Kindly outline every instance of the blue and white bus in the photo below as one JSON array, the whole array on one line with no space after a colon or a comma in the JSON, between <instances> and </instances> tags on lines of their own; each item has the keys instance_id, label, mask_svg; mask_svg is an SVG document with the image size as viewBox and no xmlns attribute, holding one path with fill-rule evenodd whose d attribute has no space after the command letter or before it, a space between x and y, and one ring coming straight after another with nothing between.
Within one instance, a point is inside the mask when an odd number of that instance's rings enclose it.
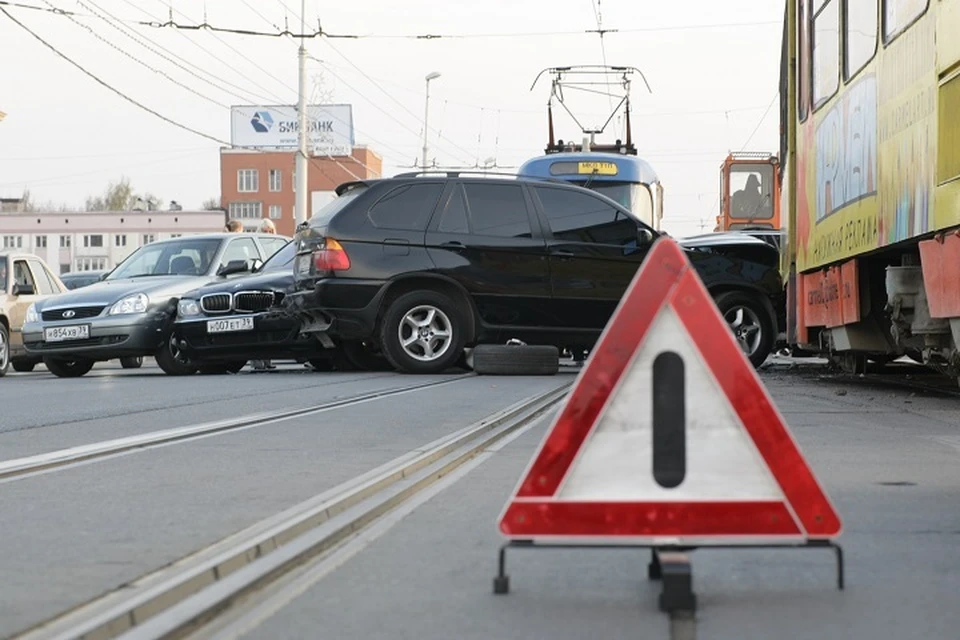
<instances>
[{"instance_id":1,"label":"blue and white bus","mask_svg":"<svg viewBox=\"0 0 960 640\"><path fill-rule=\"evenodd\" d=\"M518 176L562 180L592 189L623 205L649 226L659 231L663 214L663 190L656 172L648 162L634 155L595 151L584 152L574 149L552 152L526 161L518 171Z\"/></svg>"}]
</instances>

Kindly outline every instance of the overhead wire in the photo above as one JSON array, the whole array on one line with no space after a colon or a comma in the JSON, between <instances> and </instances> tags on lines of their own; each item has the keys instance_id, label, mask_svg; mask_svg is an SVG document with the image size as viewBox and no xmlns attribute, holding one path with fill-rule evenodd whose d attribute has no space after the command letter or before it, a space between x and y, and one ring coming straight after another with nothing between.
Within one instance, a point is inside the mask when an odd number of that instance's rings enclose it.
<instances>
[{"instance_id":1,"label":"overhead wire","mask_svg":"<svg viewBox=\"0 0 960 640\"><path fill-rule=\"evenodd\" d=\"M239 76L243 76L245 81L263 91L272 100L283 101L277 95L253 79L237 70L235 66L184 33L178 29L177 33L193 46L235 73ZM121 0L125 3L151 18L156 16L132 0ZM262 95L258 96L248 89L245 89L222 78L219 78L221 82L262 99ZM209 73L200 67L188 61L176 54L172 54L197 69L205 73ZM103 12L119 22L123 22L108 12ZM170 51L158 44L157 46L165 50ZM238 97L244 97L239 94L232 94ZM92 4L92 0L85 0ZM143 24L138 22L134 24Z\"/></svg>"},{"instance_id":2,"label":"overhead wire","mask_svg":"<svg viewBox=\"0 0 960 640\"><path fill-rule=\"evenodd\" d=\"M287 85L274 74L266 69L257 62L222 38L214 31L211 35L229 49L259 70L272 80L286 89L291 88ZM171 5L170 8L171 13L175 12L188 19L192 19L187 14ZM278 97L278 100L283 104L286 100ZM124 0L129 3L132 0Z\"/></svg>"},{"instance_id":3,"label":"overhead wire","mask_svg":"<svg viewBox=\"0 0 960 640\"><path fill-rule=\"evenodd\" d=\"M227 33L239 35L275 38L289 36L315 39L321 37L340 39L409 39L413 40L515 38L548 37L564 37L595 34L598 30L578 30L531 32L471 33L428 33L388 34L356 33L340 33L330 32L319 28L315 31L307 33L295 33L285 29L272 32L247 29L223 27L211 24L205 19L203 23L198 23L182 12L176 11L192 23L179 23L171 18L165 21L156 18L151 21L125 21L129 23L156 28L171 28L179 30L209 31L215 33ZM740 28L780 25L782 21L753 21L751 22L713 23L690 25L672 25L618 29L603 29L604 34L619 34ZM60 9L52 9L14 0L0 0L0 5L26 9L43 11L64 15L68 13L80 16L81 14ZM288 6L281 1L281 5L290 10Z\"/></svg>"},{"instance_id":4,"label":"overhead wire","mask_svg":"<svg viewBox=\"0 0 960 640\"><path fill-rule=\"evenodd\" d=\"M164 78L174 84L215 105L225 108L229 108L227 105L212 98L179 81L168 74L164 71L156 68L140 59L96 32L94 29L73 17L68 15L69 20L81 28L87 31L94 37L126 57L132 60L143 67ZM50 0L44 0L49 6L54 6Z\"/></svg>"},{"instance_id":5,"label":"overhead wire","mask_svg":"<svg viewBox=\"0 0 960 640\"><path fill-rule=\"evenodd\" d=\"M141 36L124 25L124 21L114 15L91 0L77 0L78 4L90 11L98 18L129 39L188 74L206 84L226 94L248 101L254 102L264 98L246 89L223 78L217 78L221 85L196 72L198 71L213 77L216 76L146 36ZM256 99L250 100L253 95ZM231 87L234 91L225 87Z\"/></svg>"},{"instance_id":6,"label":"overhead wire","mask_svg":"<svg viewBox=\"0 0 960 640\"><path fill-rule=\"evenodd\" d=\"M379 85L380 84L338 49L328 39L324 43L333 50L336 54L342 58L352 67L391 100L398 105L418 122L420 122L421 118L400 101L392 94ZM453 141L443 137L441 133L436 130L432 130L442 139L445 140L460 151L470 155L470 152ZM428 124L424 121L424 128Z\"/></svg>"},{"instance_id":7,"label":"overhead wire","mask_svg":"<svg viewBox=\"0 0 960 640\"><path fill-rule=\"evenodd\" d=\"M4 7L0 6L0 11L21 28L58 56L79 70L85 75L118 96L150 114L178 128L198 136L218 143L227 147L252 149L248 147L240 147L218 137L180 123L168 117L126 94L87 69L57 48L25 24L9 13ZM362 179L331 155L324 154L355 179ZM362 165L370 172L380 174L355 158L350 158L355 162ZM308 159L325 175L322 165L316 164L316 157ZM75 174L78 175L91 175L99 171L95 171L87 174ZM256 152L265 152L261 149L252 148ZM56 179L75 176L60 176ZM21 184L19 182L10 184ZM31 183L36 184L37 180Z\"/></svg>"},{"instance_id":8,"label":"overhead wire","mask_svg":"<svg viewBox=\"0 0 960 640\"><path fill-rule=\"evenodd\" d=\"M230 144L214 136L178 122L151 108L121 91L94 74L65 54L11 14L8 10L0 5L0 11L9 19L58 56L76 68L102 86L119 96L126 101L176 127L212 141L222 144Z\"/></svg>"}]
</instances>

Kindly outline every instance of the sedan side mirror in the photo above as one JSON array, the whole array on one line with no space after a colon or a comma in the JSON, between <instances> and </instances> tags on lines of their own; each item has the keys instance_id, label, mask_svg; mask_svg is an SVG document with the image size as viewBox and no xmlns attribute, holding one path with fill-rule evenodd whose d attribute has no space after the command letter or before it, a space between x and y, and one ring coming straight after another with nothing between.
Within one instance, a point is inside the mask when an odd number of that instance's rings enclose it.
<instances>
[{"instance_id":1,"label":"sedan side mirror","mask_svg":"<svg viewBox=\"0 0 960 640\"><path fill-rule=\"evenodd\" d=\"M237 260L232 260L218 270L217 275L222 276L232 275L233 274L247 272L251 270L250 264L247 260L239 259Z\"/></svg>"},{"instance_id":2,"label":"sedan side mirror","mask_svg":"<svg viewBox=\"0 0 960 640\"><path fill-rule=\"evenodd\" d=\"M26 296L35 295L35 290L33 285L29 284L20 284L18 283L13 285L12 294L15 296Z\"/></svg>"},{"instance_id":3,"label":"sedan side mirror","mask_svg":"<svg viewBox=\"0 0 960 640\"><path fill-rule=\"evenodd\" d=\"M639 244L651 244L654 240L654 235L648 228L644 227L638 227L637 239Z\"/></svg>"}]
</instances>

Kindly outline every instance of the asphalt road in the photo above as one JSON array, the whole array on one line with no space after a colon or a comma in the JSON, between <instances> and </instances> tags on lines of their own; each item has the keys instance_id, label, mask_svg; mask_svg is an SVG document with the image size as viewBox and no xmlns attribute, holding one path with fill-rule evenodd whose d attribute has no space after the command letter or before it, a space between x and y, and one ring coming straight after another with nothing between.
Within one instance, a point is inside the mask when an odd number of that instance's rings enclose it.
<instances>
[{"instance_id":1,"label":"asphalt road","mask_svg":"<svg viewBox=\"0 0 960 640\"><path fill-rule=\"evenodd\" d=\"M701 550L693 553L694 587L700 601L694 629L681 625L672 637L667 616L657 610L658 584L646 581L646 552L625 550L517 551L507 557L512 593L500 597L490 593L499 539L495 522L545 432L545 423L533 429L365 546L354 558L326 574L301 595L278 596L271 616L259 621L255 611L226 628L249 638L278 640L311 637L418 639L425 638L708 638L712 640L845 638L866 640L957 637L960 617L956 602L960 578L960 400L866 385L827 384L814 376L774 369L763 376L806 456L840 512L846 528L840 540L846 551L847 589L838 592L832 553L819 550Z\"/></svg>"},{"instance_id":2,"label":"asphalt road","mask_svg":"<svg viewBox=\"0 0 960 640\"><path fill-rule=\"evenodd\" d=\"M571 380L569 372L552 378L415 377L386 374L321 374L290 366L276 373L170 378L147 364L141 371L122 371L107 364L79 380L59 380L42 371L0 379L0 458L9 459L117 437L255 413L311 406L368 392L447 380L447 384L310 416L141 451L31 477L0 481L0 535L5 551L0 560L0 638L97 595L520 400ZM695 626L675 638L954 638L960 625L956 596L960 588L960 398L823 375L815 369L775 365L761 375L844 521L843 545L847 555L847 589L836 590L833 557L825 551L703 550L693 553L694 586L700 601ZM657 609L658 584L646 581L646 553L628 550L514 552L509 558L512 592L505 597L491 594L498 545L496 519L543 436L551 414L511 441L501 443L439 484L418 503L385 518L332 556L320 559L292 584L282 583L261 602L250 602L200 637L293 638L498 638L671 637L669 619Z\"/></svg>"},{"instance_id":3,"label":"asphalt road","mask_svg":"<svg viewBox=\"0 0 960 640\"><path fill-rule=\"evenodd\" d=\"M22 403L0 438L4 460L72 445L266 411L313 406L340 397L446 380L447 384L309 416L149 449L37 475L0 480L4 518L0 518L0 538L9 552L0 555L0 636L11 633L105 592L451 432L456 431L514 403L562 384L565 377L497 379L468 376L411 377L394 374L343 374L301 373L293 366L279 373L173 378L117 371L71 380L52 380L41 372L1 381L0 406L9 407L15 398L46 395L40 418L25 417Z\"/></svg>"}]
</instances>

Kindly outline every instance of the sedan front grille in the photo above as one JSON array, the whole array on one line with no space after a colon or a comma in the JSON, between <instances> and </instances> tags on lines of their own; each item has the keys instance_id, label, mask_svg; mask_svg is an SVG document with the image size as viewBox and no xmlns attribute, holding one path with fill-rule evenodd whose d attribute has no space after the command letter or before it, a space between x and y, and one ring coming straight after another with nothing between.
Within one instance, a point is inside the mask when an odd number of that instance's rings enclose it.
<instances>
[{"instance_id":1,"label":"sedan front grille","mask_svg":"<svg viewBox=\"0 0 960 640\"><path fill-rule=\"evenodd\" d=\"M238 312L254 313L264 311L270 308L274 303L274 294L270 292L256 291L240 292L234 294L234 310Z\"/></svg>"},{"instance_id":2,"label":"sedan front grille","mask_svg":"<svg viewBox=\"0 0 960 640\"><path fill-rule=\"evenodd\" d=\"M49 310L44 310L41 315L43 321L48 321L75 320L95 317L101 314L106 306L95 306L64 308Z\"/></svg>"},{"instance_id":3,"label":"sedan front grille","mask_svg":"<svg viewBox=\"0 0 960 640\"><path fill-rule=\"evenodd\" d=\"M209 294L201 297L200 302L201 309L206 313L225 313L231 311L231 295L228 293L219 293L215 294Z\"/></svg>"}]
</instances>

